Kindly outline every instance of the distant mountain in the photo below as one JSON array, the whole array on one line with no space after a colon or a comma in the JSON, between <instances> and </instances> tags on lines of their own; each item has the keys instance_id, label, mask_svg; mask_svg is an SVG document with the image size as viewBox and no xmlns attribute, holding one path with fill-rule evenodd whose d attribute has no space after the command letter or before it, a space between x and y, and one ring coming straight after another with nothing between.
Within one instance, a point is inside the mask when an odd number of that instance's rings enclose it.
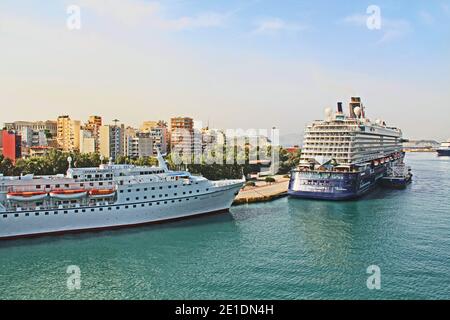
<instances>
[{"instance_id":1,"label":"distant mountain","mask_svg":"<svg viewBox=\"0 0 450 320\"><path fill-rule=\"evenodd\" d=\"M280 135L279 139L280 141L280 145L284 147L290 147L296 145L297 145L301 146L303 142L303 135L295 133L291 133L291 134Z\"/></svg>"}]
</instances>

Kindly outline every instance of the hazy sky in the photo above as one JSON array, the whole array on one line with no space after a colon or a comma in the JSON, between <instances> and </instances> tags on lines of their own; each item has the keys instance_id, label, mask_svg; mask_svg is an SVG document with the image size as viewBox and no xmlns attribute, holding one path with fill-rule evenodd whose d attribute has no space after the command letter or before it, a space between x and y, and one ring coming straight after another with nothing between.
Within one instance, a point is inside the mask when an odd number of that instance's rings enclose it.
<instances>
[{"instance_id":1,"label":"hazy sky","mask_svg":"<svg viewBox=\"0 0 450 320\"><path fill-rule=\"evenodd\" d=\"M102 115L108 122L115 118L132 125L138 125L144 120L168 119L172 116L188 115L218 128L257 128L280 127L280 134L301 133L306 122L323 118L323 108L335 106L336 101L348 102L350 95L360 95L366 103L368 117L385 119L388 124L399 126L408 138L431 138L443 140L450 136L450 0L339 1L321 0L310 1L292 0L169 0L165 1L129 0L0 0L0 122L53 119L62 114L69 114L72 118L84 120L91 114ZM381 30L371 30L366 26L367 6L375 4L381 9ZM67 8L71 4L81 8L81 30L69 30Z\"/></svg>"}]
</instances>

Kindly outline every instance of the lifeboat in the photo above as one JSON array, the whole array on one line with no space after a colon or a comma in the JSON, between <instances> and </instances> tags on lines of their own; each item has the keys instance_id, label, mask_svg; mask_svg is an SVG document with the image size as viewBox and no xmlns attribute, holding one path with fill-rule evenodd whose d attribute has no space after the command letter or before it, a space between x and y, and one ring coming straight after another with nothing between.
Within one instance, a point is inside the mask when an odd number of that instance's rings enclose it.
<instances>
[{"instance_id":1,"label":"lifeboat","mask_svg":"<svg viewBox=\"0 0 450 320\"><path fill-rule=\"evenodd\" d=\"M42 200L46 198L48 193L44 192L9 192L7 195L7 199L9 200L23 202L30 202Z\"/></svg>"},{"instance_id":2,"label":"lifeboat","mask_svg":"<svg viewBox=\"0 0 450 320\"><path fill-rule=\"evenodd\" d=\"M79 199L84 197L87 195L87 191L83 189L69 189L65 190L61 189L62 190L54 190L50 192L50 196L57 199L64 200L68 200Z\"/></svg>"},{"instance_id":3,"label":"lifeboat","mask_svg":"<svg viewBox=\"0 0 450 320\"><path fill-rule=\"evenodd\" d=\"M91 198L105 198L114 196L116 191L113 189L93 189L89 191L89 194Z\"/></svg>"}]
</instances>

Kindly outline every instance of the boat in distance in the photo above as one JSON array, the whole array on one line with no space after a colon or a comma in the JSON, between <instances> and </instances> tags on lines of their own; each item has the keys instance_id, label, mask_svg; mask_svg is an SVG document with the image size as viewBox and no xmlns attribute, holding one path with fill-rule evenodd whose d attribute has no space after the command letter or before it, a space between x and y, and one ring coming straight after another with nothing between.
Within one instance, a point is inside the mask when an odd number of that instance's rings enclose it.
<instances>
[{"instance_id":1,"label":"boat in distance","mask_svg":"<svg viewBox=\"0 0 450 320\"><path fill-rule=\"evenodd\" d=\"M179 219L229 210L236 196L246 180L233 180L211 181L203 177L191 175L190 172L169 170L162 156L158 152L158 167L126 165L102 164L97 168L71 168L70 163L66 175L44 176L39 177L31 175L16 177L0 176L0 239L5 239L71 232L121 228Z\"/></svg>"},{"instance_id":2,"label":"boat in distance","mask_svg":"<svg viewBox=\"0 0 450 320\"><path fill-rule=\"evenodd\" d=\"M352 97L349 106L349 113L345 114L340 101L334 114L331 109L326 109L325 120L318 120L307 126L305 130L304 141L299 166L291 172L288 194L292 197L327 200L346 200L358 198L374 189L386 175L389 168L403 163L404 159L402 131L398 128L387 126L385 121L381 120L372 121L367 118L365 108L359 97Z\"/></svg>"},{"instance_id":3,"label":"boat in distance","mask_svg":"<svg viewBox=\"0 0 450 320\"><path fill-rule=\"evenodd\" d=\"M449 157L450 155L450 139L448 139L447 142L443 142L437 150L438 156L445 156Z\"/></svg>"}]
</instances>

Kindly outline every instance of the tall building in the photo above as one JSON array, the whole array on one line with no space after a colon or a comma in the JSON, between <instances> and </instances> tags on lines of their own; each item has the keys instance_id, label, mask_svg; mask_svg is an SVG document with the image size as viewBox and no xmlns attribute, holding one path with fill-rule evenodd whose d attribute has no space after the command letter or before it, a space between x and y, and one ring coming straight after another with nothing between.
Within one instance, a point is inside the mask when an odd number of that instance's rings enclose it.
<instances>
[{"instance_id":1,"label":"tall building","mask_svg":"<svg viewBox=\"0 0 450 320\"><path fill-rule=\"evenodd\" d=\"M127 136L126 140L127 142L127 156L131 158L151 157L153 154L153 140L149 133L137 133L136 136Z\"/></svg>"},{"instance_id":2,"label":"tall building","mask_svg":"<svg viewBox=\"0 0 450 320\"><path fill-rule=\"evenodd\" d=\"M34 131L42 131L46 132L49 137L56 137L57 135L57 121L52 120L49 120L45 121L37 121L33 122L27 121L17 121L10 123L5 123L4 126L7 130L13 130L18 132L22 132L23 128L27 127Z\"/></svg>"},{"instance_id":3,"label":"tall building","mask_svg":"<svg viewBox=\"0 0 450 320\"><path fill-rule=\"evenodd\" d=\"M100 127L99 134L99 149L100 153L103 157L115 160L120 156L125 155L125 128L123 124L121 125L104 125Z\"/></svg>"},{"instance_id":4,"label":"tall building","mask_svg":"<svg viewBox=\"0 0 450 320\"><path fill-rule=\"evenodd\" d=\"M162 154L164 154L168 152L168 131L166 127L155 127L151 129L149 133L152 139L153 149L153 154L156 155L157 153L157 149L159 149Z\"/></svg>"},{"instance_id":5,"label":"tall building","mask_svg":"<svg viewBox=\"0 0 450 320\"><path fill-rule=\"evenodd\" d=\"M80 147L80 130L81 126L80 121L76 120L71 120L69 116L65 115L57 118L57 143L58 147L64 151L69 152L78 151Z\"/></svg>"},{"instance_id":6,"label":"tall building","mask_svg":"<svg viewBox=\"0 0 450 320\"><path fill-rule=\"evenodd\" d=\"M96 139L93 132L89 130L82 129L81 131L80 129L80 153L84 154L89 153L95 153L97 150L97 146Z\"/></svg>"},{"instance_id":7,"label":"tall building","mask_svg":"<svg viewBox=\"0 0 450 320\"><path fill-rule=\"evenodd\" d=\"M194 145L194 122L192 118L186 117L177 117L171 119L170 144L170 149L178 152L187 153L192 153Z\"/></svg>"},{"instance_id":8,"label":"tall building","mask_svg":"<svg viewBox=\"0 0 450 320\"><path fill-rule=\"evenodd\" d=\"M148 132L155 128L159 126L158 121L144 121L141 126L140 131L143 132Z\"/></svg>"},{"instance_id":9,"label":"tall building","mask_svg":"<svg viewBox=\"0 0 450 320\"><path fill-rule=\"evenodd\" d=\"M87 123L85 123L84 127L81 129L92 132L91 133L91 137L87 139L93 138L94 140L94 147L95 151L93 152L99 152L99 132L100 128L102 125L102 117L100 116L92 115L94 116L90 116ZM80 143L80 149L81 147L81 141Z\"/></svg>"},{"instance_id":10,"label":"tall building","mask_svg":"<svg viewBox=\"0 0 450 320\"><path fill-rule=\"evenodd\" d=\"M5 158L9 158L14 164L21 156L21 136L14 131L4 130L2 130L3 155Z\"/></svg>"}]
</instances>

